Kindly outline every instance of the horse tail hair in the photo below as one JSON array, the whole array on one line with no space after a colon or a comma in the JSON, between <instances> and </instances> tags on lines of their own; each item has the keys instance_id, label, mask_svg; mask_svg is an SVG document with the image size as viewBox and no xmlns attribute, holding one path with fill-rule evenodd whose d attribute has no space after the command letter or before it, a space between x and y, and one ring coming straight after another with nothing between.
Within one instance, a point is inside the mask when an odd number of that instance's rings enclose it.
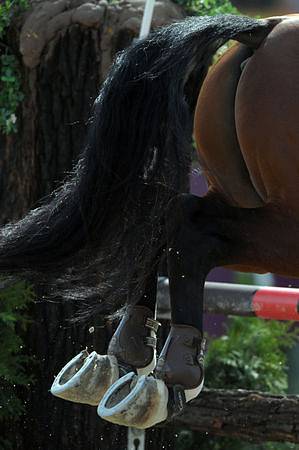
<instances>
[{"instance_id":1,"label":"horse tail hair","mask_svg":"<svg viewBox=\"0 0 299 450\"><path fill-rule=\"evenodd\" d=\"M97 304L101 305L98 295L111 303L111 309L117 309L130 292L130 302L137 302L147 278L157 265L166 244L164 215L167 204L178 193L187 190L186 181L189 172L192 135L192 113L186 100L186 84L191 74L196 73L198 90L205 78L212 56L218 48L230 39L235 39L256 47L275 25L269 20L256 20L244 17L225 15L223 16L190 18L161 29L118 55L94 105L85 148L70 179L45 202L38 208L30 212L21 220L3 227L0 234L0 272L22 272L37 273L45 275L59 273L67 267L64 277L75 296L87 297L87 290L81 289L83 285L93 287Z\"/></svg>"}]
</instances>

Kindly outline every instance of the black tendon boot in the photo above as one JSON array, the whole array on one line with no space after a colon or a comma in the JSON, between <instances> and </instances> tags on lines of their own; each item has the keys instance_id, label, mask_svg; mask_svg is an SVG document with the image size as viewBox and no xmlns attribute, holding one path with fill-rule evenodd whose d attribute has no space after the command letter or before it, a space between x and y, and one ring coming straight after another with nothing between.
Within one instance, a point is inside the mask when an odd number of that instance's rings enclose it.
<instances>
[{"instance_id":1,"label":"black tendon boot","mask_svg":"<svg viewBox=\"0 0 299 450\"><path fill-rule=\"evenodd\" d=\"M156 362L156 334L160 324L155 320L153 312L147 307L139 305L128 307L110 342L107 355L98 355L95 351L90 354L85 350L70 361L61 371L55 379L51 389L52 394L61 398L75 402L88 404L97 406L110 386L126 373L131 372L141 375L147 375L155 368Z\"/></svg>"},{"instance_id":2,"label":"black tendon boot","mask_svg":"<svg viewBox=\"0 0 299 450\"><path fill-rule=\"evenodd\" d=\"M185 403L197 397L203 388L204 380L204 358L205 342L200 331L196 328L188 325L172 324L171 329L160 356L159 357L155 373L158 378L163 380L167 386L169 392L167 409L168 413L167 419L169 419L183 410Z\"/></svg>"}]
</instances>

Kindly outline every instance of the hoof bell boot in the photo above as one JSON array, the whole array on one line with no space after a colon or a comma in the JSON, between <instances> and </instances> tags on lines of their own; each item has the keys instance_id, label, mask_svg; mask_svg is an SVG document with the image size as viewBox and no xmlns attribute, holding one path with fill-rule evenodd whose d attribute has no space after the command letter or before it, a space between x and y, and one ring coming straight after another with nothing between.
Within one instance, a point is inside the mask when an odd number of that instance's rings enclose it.
<instances>
[{"instance_id":1,"label":"hoof bell boot","mask_svg":"<svg viewBox=\"0 0 299 450\"><path fill-rule=\"evenodd\" d=\"M168 390L164 382L151 376L144 376L138 377L132 372L121 378L110 387L102 399L98 407L98 415L102 418L110 422L120 425L142 429L151 427L167 419Z\"/></svg>"},{"instance_id":2,"label":"hoof bell boot","mask_svg":"<svg viewBox=\"0 0 299 450\"><path fill-rule=\"evenodd\" d=\"M97 406L106 391L119 377L119 371L116 357L105 355L106 356L98 355L95 351L90 354L85 350L72 359L59 373L56 377L51 389L53 395L69 401Z\"/></svg>"},{"instance_id":3,"label":"hoof bell boot","mask_svg":"<svg viewBox=\"0 0 299 450\"><path fill-rule=\"evenodd\" d=\"M184 408L185 404L199 395L203 388L204 382L204 358L205 342L199 330L191 326L185 325L172 324L171 329L158 361L155 374L159 379L164 380L169 390L168 415L168 420L180 413Z\"/></svg>"}]
</instances>

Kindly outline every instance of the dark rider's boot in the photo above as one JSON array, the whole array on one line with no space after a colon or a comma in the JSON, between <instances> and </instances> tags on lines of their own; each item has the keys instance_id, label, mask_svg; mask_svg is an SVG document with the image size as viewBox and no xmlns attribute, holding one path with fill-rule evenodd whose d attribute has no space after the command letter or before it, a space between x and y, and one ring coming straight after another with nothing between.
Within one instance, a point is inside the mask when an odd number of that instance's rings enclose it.
<instances>
[{"instance_id":1,"label":"dark rider's boot","mask_svg":"<svg viewBox=\"0 0 299 450\"><path fill-rule=\"evenodd\" d=\"M51 388L51 393L56 396L68 400L79 403L84 403L97 406L108 388L120 378L128 372L132 372L138 376L143 375L147 375L155 368L156 362L156 334L160 324L154 318L153 312L148 307L136 305L128 307L111 340L108 349L107 355L98 355L95 351L90 354L85 350L72 359L60 372L57 376Z\"/></svg>"}]
</instances>

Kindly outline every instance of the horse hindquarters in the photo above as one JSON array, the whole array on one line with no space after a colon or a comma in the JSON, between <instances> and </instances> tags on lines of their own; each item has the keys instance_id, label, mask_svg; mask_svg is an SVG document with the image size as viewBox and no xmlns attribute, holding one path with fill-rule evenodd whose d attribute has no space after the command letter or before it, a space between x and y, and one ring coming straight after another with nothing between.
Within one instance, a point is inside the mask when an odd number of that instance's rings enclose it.
<instances>
[{"instance_id":1,"label":"horse hindquarters","mask_svg":"<svg viewBox=\"0 0 299 450\"><path fill-rule=\"evenodd\" d=\"M236 95L235 113L236 121L236 127L241 150L249 172L252 182L264 203L276 205L283 212L289 215L292 221L299 221L299 195L296 181L298 177L299 167L299 154L298 150L299 140L298 114L299 96L298 76L299 72L298 47L299 33L299 15L294 15L286 18L272 30L265 42L255 53L245 67L241 76Z\"/></svg>"},{"instance_id":2,"label":"horse hindquarters","mask_svg":"<svg viewBox=\"0 0 299 450\"><path fill-rule=\"evenodd\" d=\"M246 164L244 160L237 136L235 118L235 99L237 88L241 74L241 68L252 55L253 51L244 45L236 45L224 54L220 60L209 72L204 82L198 98L194 120L194 134L200 163L211 189L219 192L233 205L247 207L257 207L262 205L262 200L252 184Z\"/></svg>"}]
</instances>

